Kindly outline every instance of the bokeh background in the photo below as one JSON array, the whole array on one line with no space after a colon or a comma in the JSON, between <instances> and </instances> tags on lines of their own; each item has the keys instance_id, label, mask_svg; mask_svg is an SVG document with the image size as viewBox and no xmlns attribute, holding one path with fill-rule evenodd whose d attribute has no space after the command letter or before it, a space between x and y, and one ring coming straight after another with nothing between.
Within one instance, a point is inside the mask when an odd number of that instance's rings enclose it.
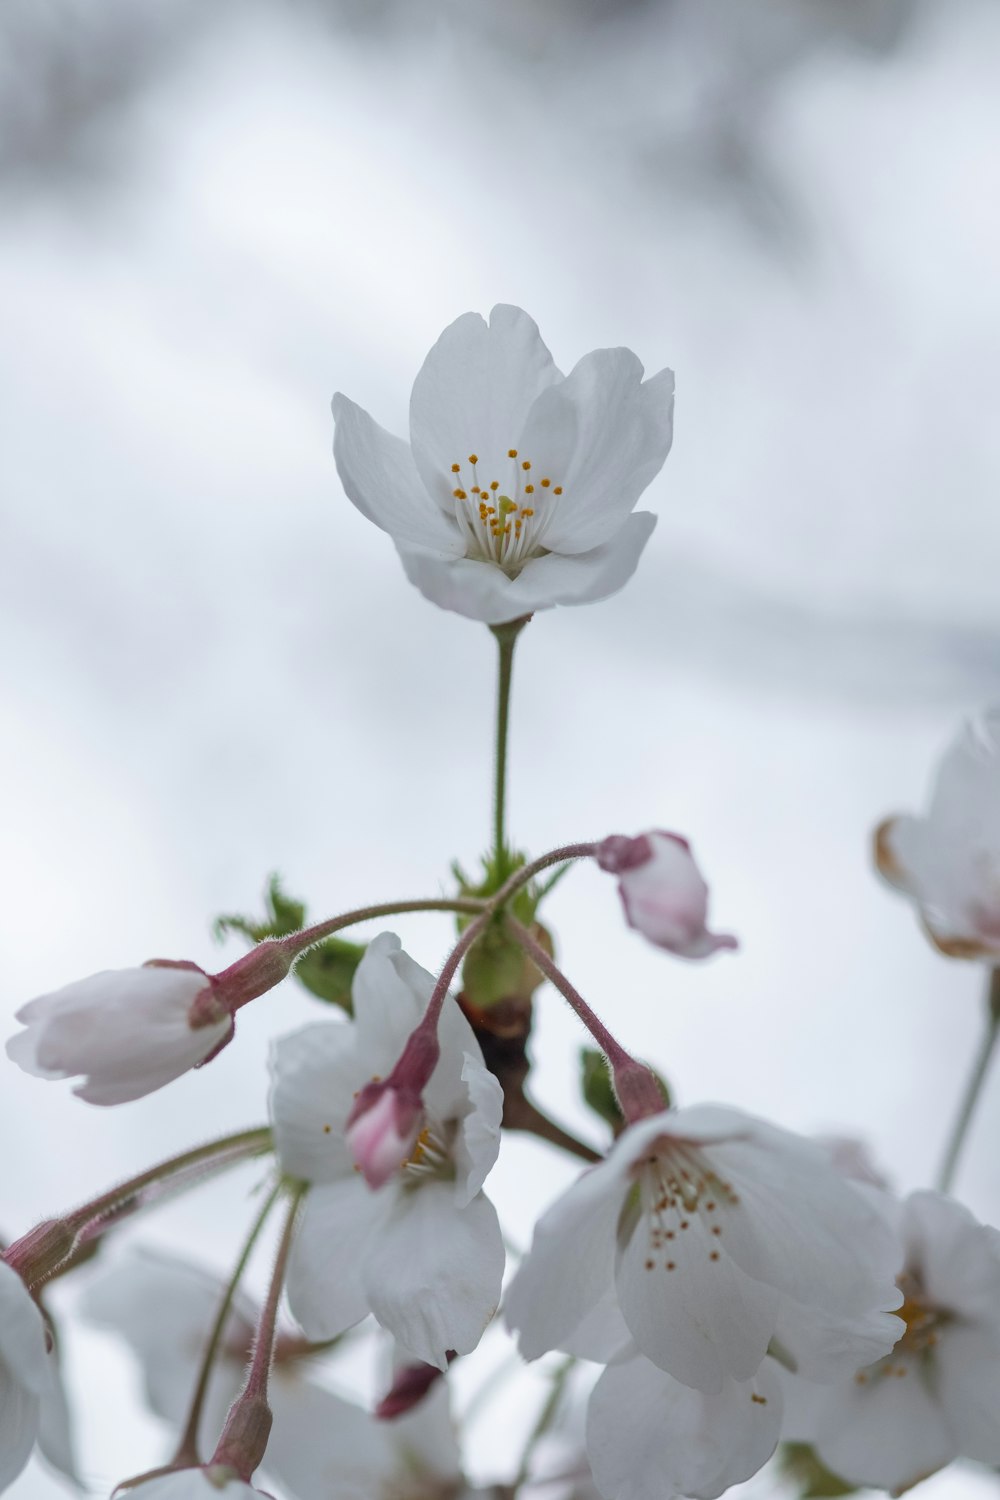
<instances>
[{"instance_id":1,"label":"bokeh background","mask_svg":"<svg viewBox=\"0 0 1000 1500\"><path fill-rule=\"evenodd\" d=\"M340 492L330 453L329 396L340 388L402 433L413 374L442 327L462 311L512 300L533 313L563 369L593 346L623 343L678 374L676 448L647 498L661 520L632 584L608 603L538 616L518 646L512 747L511 830L529 849L659 825L687 833L711 881L716 924L739 933L743 951L703 967L679 965L624 930L608 878L577 870L547 907L566 968L628 1044L661 1065L681 1101L727 1100L801 1130L858 1134L902 1190L930 1180L981 1025L980 971L938 957L869 868L869 830L884 814L922 805L932 766L963 715L1000 695L998 48L996 0L219 0L5 0L0 17L0 468L2 478L0 1000L6 1025L23 1000L93 971L167 954L221 967L241 950L213 946L209 923L219 911L259 911L266 874L279 869L316 918L364 901L445 890L452 856L472 864L488 838L493 642L484 628L432 608L406 582L391 545ZM263 1118L268 1038L320 1011L289 983L242 1015L237 1046L160 1095L105 1113L7 1067L2 1094L4 1236L189 1143ZM135 1372L108 1338L72 1326L66 1350L82 1406L81 1469L97 1491L155 1461L162 1435L140 1407ZM247 1214L250 1173L164 1209L134 1234L226 1270ZM493 1187L514 1244L576 1168L544 1145L508 1139ZM534 1092L552 1113L599 1141L576 1095L577 1026L550 991L539 1003ZM965 1157L959 1190L981 1218L1000 1217L998 1077ZM471 1467L502 1475L515 1424L542 1386L482 1414ZM448 922L431 917L397 924L416 957L433 969L447 951ZM955 1469L924 1487L929 1500L993 1492L986 1478ZM10 1491L19 1500L64 1493L38 1468Z\"/></svg>"}]
</instances>

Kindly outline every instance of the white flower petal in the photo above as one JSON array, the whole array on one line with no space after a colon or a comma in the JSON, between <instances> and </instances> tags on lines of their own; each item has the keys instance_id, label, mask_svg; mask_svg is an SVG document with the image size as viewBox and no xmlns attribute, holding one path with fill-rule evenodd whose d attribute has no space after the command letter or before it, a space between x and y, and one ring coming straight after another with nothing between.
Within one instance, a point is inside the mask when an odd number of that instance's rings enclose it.
<instances>
[{"instance_id":1,"label":"white flower petal","mask_svg":"<svg viewBox=\"0 0 1000 1500\"><path fill-rule=\"evenodd\" d=\"M339 392L332 401L335 421L334 451L338 473L346 494L361 513L393 537L441 551L444 555L459 555L465 549L457 527L432 500L421 481L407 443L385 431L370 415Z\"/></svg>"},{"instance_id":2,"label":"white flower petal","mask_svg":"<svg viewBox=\"0 0 1000 1500\"><path fill-rule=\"evenodd\" d=\"M585 1315L572 1334L562 1340L560 1347L565 1353L602 1364L608 1364L639 1354L620 1309L614 1284L610 1283L600 1298Z\"/></svg>"},{"instance_id":3,"label":"white flower petal","mask_svg":"<svg viewBox=\"0 0 1000 1500\"><path fill-rule=\"evenodd\" d=\"M38 1307L18 1274L4 1261L0 1259L0 1358L12 1372L17 1382L37 1396L47 1391L50 1378L44 1323Z\"/></svg>"},{"instance_id":4,"label":"white flower petal","mask_svg":"<svg viewBox=\"0 0 1000 1500\"><path fill-rule=\"evenodd\" d=\"M863 1383L849 1381L832 1389L813 1443L826 1467L850 1483L900 1491L950 1462L958 1453L941 1411L922 1378L919 1366L910 1365L906 1376L876 1375Z\"/></svg>"},{"instance_id":5,"label":"white flower petal","mask_svg":"<svg viewBox=\"0 0 1000 1500\"><path fill-rule=\"evenodd\" d=\"M395 1192L388 1217L366 1248L361 1271L369 1305L376 1318L419 1359L445 1370L447 1350L468 1353L477 1345L499 1301L504 1262L503 1244L495 1209L482 1194L459 1210L452 1184L430 1181Z\"/></svg>"},{"instance_id":6,"label":"white flower petal","mask_svg":"<svg viewBox=\"0 0 1000 1500\"><path fill-rule=\"evenodd\" d=\"M667 1248L651 1249L648 1219L641 1214L619 1254L616 1282L620 1307L637 1346L649 1358L678 1379L707 1393L721 1392L728 1376L740 1381L753 1377L763 1359L775 1327L778 1299L774 1289L744 1274L728 1255L724 1239L713 1238L700 1215L692 1214Z\"/></svg>"},{"instance_id":7,"label":"white flower petal","mask_svg":"<svg viewBox=\"0 0 1000 1500\"><path fill-rule=\"evenodd\" d=\"M353 1011L358 1053L365 1058L365 1067L383 1076L391 1071L412 1031L423 1014L433 988L433 978L403 952L398 935L384 931L370 942L355 974L352 986Z\"/></svg>"},{"instance_id":8,"label":"white flower petal","mask_svg":"<svg viewBox=\"0 0 1000 1500\"><path fill-rule=\"evenodd\" d=\"M323 1500L368 1500L382 1492L395 1467L390 1424L378 1422L360 1408L307 1381L281 1372L279 1367L272 1378L269 1399L275 1417L264 1461L267 1471L301 1500L323 1495Z\"/></svg>"},{"instance_id":9,"label":"white flower petal","mask_svg":"<svg viewBox=\"0 0 1000 1500\"><path fill-rule=\"evenodd\" d=\"M610 542L570 557L553 553L530 560L513 579L494 563L467 558L449 560L424 549L396 543L408 578L429 599L440 606L488 624L502 623L545 608L598 601L616 592L628 581L657 522L651 513L641 512L628 516Z\"/></svg>"},{"instance_id":10,"label":"white flower petal","mask_svg":"<svg viewBox=\"0 0 1000 1500\"><path fill-rule=\"evenodd\" d=\"M522 443L525 453L542 450L546 428L568 426L564 408L572 408L575 439L567 471L553 471L564 492L552 520L544 528L544 545L560 554L586 553L609 542L616 535L640 496L661 468L671 447L674 379L669 369L643 383L643 365L629 349L595 350L582 358L564 382L541 396L532 411Z\"/></svg>"},{"instance_id":11,"label":"white flower petal","mask_svg":"<svg viewBox=\"0 0 1000 1500\"><path fill-rule=\"evenodd\" d=\"M531 1249L521 1264L505 1295L505 1313L508 1326L519 1334L519 1348L525 1359L535 1359L548 1350L563 1348L613 1284L617 1223L624 1195L621 1162L610 1158L585 1172L543 1215L536 1225Z\"/></svg>"},{"instance_id":12,"label":"white flower petal","mask_svg":"<svg viewBox=\"0 0 1000 1500\"><path fill-rule=\"evenodd\" d=\"M292 1249L287 1280L288 1300L292 1313L309 1339L322 1340L335 1337L362 1319L370 1309L364 1278L377 1237L381 1234L388 1207L388 1192L376 1193L369 1190L360 1176L352 1174L349 1178L315 1187L308 1193Z\"/></svg>"},{"instance_id":13,"label":"white flower petal","mask_svg":"<svg viewBox=\"0 0 1000 1500\"><path fill-rule=\"evenodd\" d=\"M888 1312L869 1310L852 1317L828 1312L813 1305L803 1305L785 1297L779 1304L774 1338L794 1359L797 1372L807 1381L830 1382L853 1376L855 1372L875 1362L890 1352L905 1330L903 1321Z\"/></svg>"},{"instance_id":14,"label":"white flower petal","mask_svg":"<svg viewBox=\"0 0 1000 1500\"><path fill-rule=\"evenodd\" d=\"M507 468L507 450L518 445L532 404L541 391L561 378L533 320L519 308L500 304L492 310L489 326L477 313L466 313L446 328L427 356L414 384L410 407L410 433L414 461L429 493L450 510L451 464L465 463L473 452L480 458L484 474L498 474Z\"/></svg>"},{"instance_id":15,"label":"white flower petal","mask_svg":"<svg viewBox=\"0 0 1000 1500\"><path fill-rule=\"evenodd\" d=\"M921 1285L929 1302L969 1321L994 1328L1000 1336L1000 1236L994 1228L979 1223L965 1206L937 1192L924 1191L911 1194L904 1204L902 1230L909 1262L918 1266Z\"/></svg>"},{"instance_id":16,"label":"white flower petal","mask_svg":"<svg viewBox=\"0 0 1000 1500\"><path fill-rule=\"evenodd\" d=\"M452 1149L456 1173L456 1204L460 1209L470 1202L481 1189L499 1154L504 1101L503 1090L497 1079L485 1068L480 1055L469 1053L464 1056L461 1078L467 1092L467 1111L461 1118L457 1137Z\"/></svg>"},{"instance_id":17,"label":"white flower petal","mask_svg":"<svg viewBox=\"0 0 1000 1500\"><path fill-rule=\"evenodd\" d=\"M202 1468L191 1468L169 1473L144 1481L124 1492L130 1496L135 1495L141 1500L261 1500L271 1500L264 1493L236 1478L227 1478L223 1481L212 1480Z\"/></svg>"},{"instance_id":18,"label":"white flower petal","mask_svg":"<svg viewBox=\"0 0 1000 1500\"><path fill-rule=\"evenodd\" d=\"M660 1500L674 1493L712 1500L732 1484L751 1478L771 1456L779 1437L782 1408L781 1390L772 1368L765 1364L756 1379L742 1384L728 1379L719 1393L708 1395L685 1386L640 1357L607 1369L598 1381L590 1399L587 1422L587 1446L595 1481L607 1500Z\"/></svg>"},{"instance_id":19,"label":"white flower petal","mask_svg":"<svg viewBox=\"0 0 1000 1500\"><path fill-rule=\"evenodd\" d=\"M936 1393L957 1448L963 1456L993 1465L1000 1463L1000 1338L991 1330L959 1324L942 1328L935 1354L935 1375Z\"/></svg>"},{"instance_id":20,"label":"white flower petal","mask_svg":"<svg viewBox=\"0 0 1000 1500\"><path fill-rule=\"evenodd\" d=\"M303 1180L320 1183L336 1181L354 1174L354 1165L346 1142L345 1129L356 1091L367 1081L371 1070L358 1054L356 1029L350 1023L318 1022L273 1042L269 1062L271 1077L270 1107L275 1144L284 1172Z\"/></svg>"},{"instance_id":21,"label":"white flower petal","mask_svg":"<svg viewBox=\"0 0 1000 1500\"><path fill-rule=\"evenodd\" d=\"M195 1029L188 1022L190 1007L209 984L203 972L165 966L145 966L133 969L101 972L31 1001L16 1013L28 1029L7 1041L7 1054L27 1072L49 1079L88 1075L73 1092L90 1103L108 1105L131 1101L156 1090L206 1059L233 1031L230 1017Z\"/></svg>"},{"instance_id":22,"label":"white flower petal","mask_svg":"<svg viewBox=\"0 0 1000 1500\"><path fill-rule=\"evenodd\" d=\"M27 1463L33 1449L39 1425L39 1396L20 1383L3 1358L0 1356L0 1490L5 1489L20 1473Z\"/></svg>"}]
</instances>

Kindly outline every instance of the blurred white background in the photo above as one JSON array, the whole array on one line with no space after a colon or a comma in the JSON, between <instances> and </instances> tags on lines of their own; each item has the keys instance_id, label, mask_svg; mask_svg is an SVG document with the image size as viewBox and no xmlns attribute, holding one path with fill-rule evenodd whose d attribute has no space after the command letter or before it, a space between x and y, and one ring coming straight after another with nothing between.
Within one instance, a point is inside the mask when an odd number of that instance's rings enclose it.
<instances>
[{"instance_id":1,"label":"blurred white background","mask_svg":"<svg viewBox=\"0 0 1000 1500\"><path fill-rule=\"evenodd\" d=\"M279 869L316 918L367 900L437 893L454 855L471 865L488 838L493 642L484 628L437 611L407 585L391 544L345 501L332 466L329 397L340 388L402 433L412 377L442 327L461 312L511 300L529 309L563 369L593 346L623 343L678 374L676 448L647 498L661 520L633 583L609 603L538 616L518 646L512 748L511 831L529 849L657 825L687 833L712 885L715 925L739 933L743 951L700 968L671 962L622 928L612 882L589 869L571 874L547 907L566 968L622 1038L668 1074L679 1100L722 1099L801 1130L860 1134L902 1190L929 1182L980 1030L980 973L938 957L869 868L869 831L886 813L922 806L933 763L962 717L1000 693L1000 383L998 7L990 0L327 0L269 5L8 0L0 17L0 475L2 485L0 994L6 1025L24 999L94 971L166 954L220 967L240 950L213 946L209 920L220 911L259 910L266 873ZM5 1236L180 1147L264 1117L268 1038L321 1010L290 983L241 1015L238 1041L209 1068L146 1100L105 1113L7 1066L1 1107L7 1154L0 1231ZM87 1416L81 1468L98 1491L159 1458L158 1435L115 1344L72 1325L68 1356ZM169 1207L135 1233L226 1269L248 1215L249 1174ZM540 995L533 1088L551 1113L599 1141L576 1096L577 1025L550 991ZM574 1167L545 1146L508 1139L492 1190L516 1245ZM982 1218L1000 1217L1000 1076L983 1106L961 1173L960 1193ZM448 922L428 917L397 924L417 959L434 969L449 944ZM955 1470L924 1487L929 1500L986 1493L986 1480ZM63 1493L34 1468L9 1492L19 1500ZM510 1450L484 1419L478 1470Z\"/></svg>"}]
</instances>

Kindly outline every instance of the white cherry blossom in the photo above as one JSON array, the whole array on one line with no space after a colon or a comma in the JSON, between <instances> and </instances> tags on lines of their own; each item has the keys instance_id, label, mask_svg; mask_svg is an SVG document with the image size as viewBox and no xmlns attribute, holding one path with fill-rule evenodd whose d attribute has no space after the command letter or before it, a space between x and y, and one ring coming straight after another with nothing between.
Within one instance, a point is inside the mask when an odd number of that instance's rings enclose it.
<instances>
[{"instance_id":1,"label":"white cherry blossom","mask_svg":"<svg viewBox=\"0 0 1000 1500\"><path fill-rule=\"evenodd\" d=\"M604 1362L618 1356L626 1340L676 1380L712 1396L723 1392L728 1381L745 1382L754 1378L773 1339L792 1352L811 1378L832 1378L891 1348L902 1326L886 1312L901 1300L894 1281L899 1259L895 1237L877 1210L834 1170L822 1148L762 1120L722 1106L705 1105L657 1114L625 1129L604 1161L583 1174L538 1222L532 1247L506 1294L507 1315L527 1359L556 1347Z\"/></svg>"},{"instance_id":2,"label":"white cherry blossom","mask_svg":"<svg viewBox=\"0 0 1000 1500\"><path fill-rule=\"evenodd\" d=\"M195 966L155 965L101 972L28 1002L15 1015L27 1028L6 1042L7 1055L29 1074L50 1080L84 1075L84 1081L72 1091L92 1104L111 1105L134 1100L158 1089L209 1058L231 1037L233 1026L231 1015L222 1005L213 1003L209 976Z\"/></svg>"},{"instance_id":3,"label":"white cherry blossom","mask_svg":"<svg viewBox=\"0 0 1000 1500\"><path fill-rule=\"evenodd\" d=\"M315 1024L277 1042L273 1048L271 1108L276 1146L284 1172L310 1184L290 1262L287 1285L290 1308L310 1338L333 1337L370 1313L418 1358L444 1369L448 1349L464 1353L475 1347L498 1302L504 1257L497 1215L481 1188L499 1150L502 1093L496 1079L486 1071L474 1034L452 998L446 998L439 1025L440 1059L424 1092L425 1122L411 1158L380 1189L372 1191L354 1167L346 1130L356 1093L374 1078L387 1076L424 1011L433 988L433 978L402 951L397 937L384 933L370 944L354 978L354 1022Z\"/></svg>"},{"instance_id":4,"label":"white cherry blossom","mask_svg":"<svg viewBox=\"0 0 1000 1500\"><path fill-rule=\"evenodd\" d=\"M597 846L595 857L601 869L618 876L619 891L628 924L654 944L684 958L701 959L723 949L735 949L739 945L733 935L712 933L707 928L708 887L694 860L688 841L677 834L654 831L632 838L619 835L610 836Z\"/></svg>"},{"instance_id":5,"label":"white cherry blossom","mask_svg":"<svg viewBox=\"0 0 1000 1500\"><path fill-rule=\"evenodd\" d=\"M336 463L346 493L361 512L393 537L410 580L435 604L490 624L513 620L541 608L599 600L621 588L631 575L656 522L653 514L633 512L637 499L661 469L672 439L673 375L667 370L644 382L641 362L626 348L598 350L583 357L567 377L557 369L532 320L519 307L495 306L488 324L475 312L461 316L442 333L416 376L410 406L410 443L390 435L344 395L334 397Z\"/></svg>"},{"instance_id":6,"label":"white cherry blossom","mask_svg":"<svg viewBox=\"0 0 1000 1500\"><path fill-rule=\"evenodd\" d=\"M318 1491L327 1500L430 1500L437 1494L452 1500L458 1495L461 1479L459 1451L451 1419L446 1384L440 1380L414 1411L385 1423L319 1385L304 1340L291 1332L279 1332L268 1389L274 1421L261 1469L300 1500L313 1500ZM129 1344L140 1363L150 1409L180 1430L185 1422L205 1340L224 1292L223 1281L189 1262L152 1250L133 1251L90 1286L83 1298L83 1313L91 1322L116 1332ZM211 1376L199 1431L202 1452L213 1449L231 1403L241 1389L257 1315L249 1300L237 1294Z\"/></svg>"},{"instance_id":7,"label":"white cherry blossom","mask_svg":"<svg viewBox=\"0 0 1000 1500\"><path fill-rule=\"evenodd\" d=\"M960 1456L997 1466L1000 1462L1000 1232L977 1222L965 1207L934 1192L916 1192L900 1206L899 1219L905 1257L899 1283L904 1300L898 1312L905 1328L891 1352L834 1386L815 1386L798 1379L786 1379L786 1436L812 1443L823 1463L846 1481L900 1492Z\"/></svg>"},{"instance_id":8,"label":"white cherry blossom","mask_svg":"<svg viewBox=\"0 0 1000 1500\"><path fill-rule=\"evenodd\" d=\"M161 1474L129 1484L123 1495L136 1496L141 1500L258 1500L272 1500L266 1493L248 1484L222 1466L212 1465L207 1467L187 1468Z\"/></svg>"},{"instance_id":9,"label":"white cherry blossom","mask_svg":"<svg viewBox=\"0 0 1000 1500\"><path fill-rule=\"evenodd\" d=\"M1000 709L999 705L963 727L939 765L927 813L922 817L904 815L887 819L876 832L876 863L886 880L913 900L928 934L937 947L948 955L1000 962Z\"/></svg>"},{"instance_id":10,"label":"white cherry blossom","mask_svg":"<svg viewBox=\"0 0 1000 1500\"><path fill-rule=\"evenodd\" d=\"M25 1466L39 1437L43 1404L58 1398L52 1387L56 1377L54 1361L48 1352L43 1316L18 1274L0 1258L0 1491L10 1485Z\"/></svg>"}]
</instances>

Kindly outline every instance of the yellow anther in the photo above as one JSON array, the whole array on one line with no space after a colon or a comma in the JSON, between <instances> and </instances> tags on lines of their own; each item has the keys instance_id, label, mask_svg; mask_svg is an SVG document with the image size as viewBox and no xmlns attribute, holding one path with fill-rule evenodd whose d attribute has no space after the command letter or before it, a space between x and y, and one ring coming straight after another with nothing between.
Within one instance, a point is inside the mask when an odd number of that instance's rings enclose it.
<instances>
[{"instance_id":1,"label":"yellow anther","mask_svg":"<svg viewBox=\"0 0 1000 1500\"><path fill-rule=\"evenodd\" d=\"M490 489L494 492L498 490L499 486L499 481L492 481L490 484Z\"/></svg>"},{"instance_id":2,"label":"yellow anther","mask_svg":"<svg viewBox=\"0 0 1000 1500\"><path fill-rule=\"evenodd\" d=\"M476 465L478 462L478 456L475 454L470 454L468 460L471 465Z\"/></svg>"},{"instance_id":3,"label":"yellow anther","mask_svg":"<svg viewBox=\"0 0 1000 1500\"><path fill-rule=\"evenodd\" d=\"M551 483L550 478L542 478L540 482L543 487L549 487Z\"/></svg>"},{"instance_id":4,"label":"yellow anther","mask_svg":"<svg viewBox=\"0 0 1000 1500\"><path fill-rule=\"evenodd\" d=\"M512 448L507 451L508 452L507 456L511 458L517 458L517 450Z\"/></svg>"},{"instance_id":5,"label":"yellow anther","mask_svg":"<svg viewBox=\"0 0 1000 1500\"><path fill-rule=\"evenodd\" d=\"M456 474L460 472L460 465L454 462L451 466L451 472Z\"/></svg>"},{"instance_id":6,"label":"yellow anther","mask_svg":"<svg viewBox=\"0 0 1000 1500\"><path fill-rule=\"evenodd\" d=\"M524 507L521 511L521 517L532 517L535 513L533 509L529 507Z\"/></svg>"},{"instance_id":7,"label":"yellow anther","mask_svg":"<svg viewBox=\"0 0 1000 1500\"><path fill-rule=\"evenodd\" d=\"M467 494L464 490L459 488L454 490L453 493L454 498L462 499L463 500L468 498Z\"/></svg>"},{"instance_id":8,"label":"yellow anther","mask_svg":"<svg viewBox=\"0 0 1000 1500\"><path fill-rule=\"evenodd\" d=\"M482 492L481 491L480 487L477 485L472 487L471 493L478 495Z\"/></svg>"},{"instance_id":9,"label":"yellow anther","mask_svg":"<svg viewBox=\"0 0 1000 1500\"><path fill-rule=\"evenodd\" d=\"M553 493L560 496L563 492L562 486L554 486Z\"/></svg>"},{"instance_id":10,"label":"yellow anther","mask_svg":"<svg viewBox=\"0 0 1000 1500\"><path fill-rule=\"evenodd\" d=\"M534 491L534 486L530 484L525 486L525 494L532 494Z\"/></svg>"},{"instance_id":11,"label":"yellow anther","mask_svg":"<svg viewBox=\"0 0 1000 1500\"><path fill-rule=\"evenodd\" d=\"M527 460L522 461L521 468L526 471L531 469L531 462Z\"/></svg>"}]
</instances>

